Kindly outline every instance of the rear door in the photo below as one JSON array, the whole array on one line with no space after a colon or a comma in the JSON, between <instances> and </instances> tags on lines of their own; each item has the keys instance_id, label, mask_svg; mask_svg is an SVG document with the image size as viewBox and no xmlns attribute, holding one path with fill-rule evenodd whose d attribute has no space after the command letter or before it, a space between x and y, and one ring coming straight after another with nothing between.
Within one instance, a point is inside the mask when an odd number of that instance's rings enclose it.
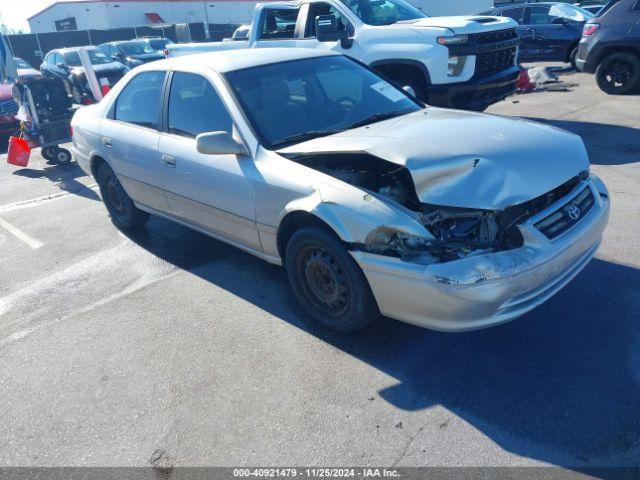
<instances>
[{"instance_id":1,"label":"rear door","mask_svg":"<svg viewBox=\"0 0 640 480\"><path fill-rule=\"evenodd\" d=\"M195 136L203 132L224 131L240 138L231 116L210 80L198 74L182 72L173 72L170 82L169 95L166 101L166 121L160 141L162 172L167 198L173 215L199 228L253 250L261 250L255 221L254 184L258 175L252 158L233 155L206 155L197 152Z\"/></svg>"},{"instance_id":2,"label":"rear door","mask_svg":"<svg viewBox=\"0 0 640 480\"><path fill-rule=\"evenodd\" d=\"M581 27L568 23L554 23L559 18L550 14L551 5L536 5L527 8L528 12L525 28L529 28L532 36L531 42L532 46L531 53L531 60L564 61L568 55L568 51L579 38Z\"/></svg>"},{"instance_id":3,"label":"rear door","mask_svg":"<svg viewBox=\"0 0 640 480\"><path fill-rule=\"evenodd\" d=\"M108 115L103 121L101 128L102 140L109 162L127 193L135 202L159 211L167 211L168 207L163 188L158 147L160 136L160 118L162 95L166 72L162 71L144 71L132 78L119 94Z\"/></svg>"}]
</instances>

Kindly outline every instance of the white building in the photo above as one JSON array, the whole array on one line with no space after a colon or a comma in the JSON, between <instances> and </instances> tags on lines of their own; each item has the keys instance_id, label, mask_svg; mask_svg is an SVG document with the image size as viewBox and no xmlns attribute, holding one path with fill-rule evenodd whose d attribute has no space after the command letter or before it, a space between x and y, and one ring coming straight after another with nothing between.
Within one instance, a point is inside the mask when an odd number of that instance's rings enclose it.
<instances>
[{"instance_id":1,"label":"white building","mask_svg":"<svg viewBox=\"0 0 640 480\"><path fill-rule=\"evenodd\" d=\"M257 0L215 0L205 1L183 0L77 0L56 2L28 19L32 33L39 33L68 30L102 29L148 25L200 22L217 23L249 23ZM415 5L431 16L471 14L490 8L493 4L493 0L409 0Z\"/></svg>"}]
</instances>

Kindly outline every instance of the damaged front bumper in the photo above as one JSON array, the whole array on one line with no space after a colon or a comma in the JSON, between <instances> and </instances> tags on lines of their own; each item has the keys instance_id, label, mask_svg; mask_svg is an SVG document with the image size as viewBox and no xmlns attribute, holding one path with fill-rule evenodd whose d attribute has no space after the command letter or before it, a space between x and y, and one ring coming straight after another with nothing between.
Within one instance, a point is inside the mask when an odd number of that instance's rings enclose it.
<instances>
[{"instance_id":1,"label":"damaged front bumper","mask_svg":"<svg viewBox=\"0 0 640 480\"><path fill-rule=\"evenodd\" d=\"M547 300L561 289L583 269L595 254L608 221L610 204L606 187L598 178L593 176L583 184L592 191L595 202L593 207L569 229L551 240L536 227L542 220L563 209L581 189L576 189L575 195L568 197L526 221L520 228L524 241L524 246L513 250L467 257L459 260L425 266L361 251L351 251L352 255L364 272L382 313L392 318L439 331L458 332L484 328L507 322L523 315Z\"/></svg>"}]
</instances>

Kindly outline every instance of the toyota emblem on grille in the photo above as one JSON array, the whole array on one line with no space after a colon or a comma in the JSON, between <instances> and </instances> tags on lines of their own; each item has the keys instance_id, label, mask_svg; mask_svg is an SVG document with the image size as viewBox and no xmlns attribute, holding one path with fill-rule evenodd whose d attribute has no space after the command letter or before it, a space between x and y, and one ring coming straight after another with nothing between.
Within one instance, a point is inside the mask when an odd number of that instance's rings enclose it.
<instances>
[{"instance_id":1,"label":"toyota emblem on grille","mask_svg":"<svg viewBox=\"0 0 640 480\"><path fill-rule=\"evenodd\" d=\"M565 211L567 215L571 220L575 221L579 219L581 215L581 211L579 207L575 205L570 205L565 208Z\"/></svg>"}]
</instances>

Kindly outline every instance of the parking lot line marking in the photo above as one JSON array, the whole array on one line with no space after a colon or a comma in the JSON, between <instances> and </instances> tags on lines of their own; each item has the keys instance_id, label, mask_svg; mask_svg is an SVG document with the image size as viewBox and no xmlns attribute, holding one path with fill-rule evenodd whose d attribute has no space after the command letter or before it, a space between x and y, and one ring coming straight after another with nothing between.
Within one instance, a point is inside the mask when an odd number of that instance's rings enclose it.
<instances>
[{"instance_id":1,"label":"parking lot line marking","mask_svg":"<svg viewBox=\"0 0 640 480\"><path fill-rule=\"evenodd\" d=\"M45 245L44 243L38 240L31 237L16 227L0 217L0 227L2 227L21 241L27 245L32 249L38 249Z\"/></svg>"},{"instance_id":2,"label":"parking lot line marking","mask_svg":"<svg viewBox=\"0 0 640 480\"><path fill-rule=\"evenodd\" d=\"M5 205L0 206L0 213L8 212L37 206L67 197L80 191L81 189L70 191L64 191L31 199L21 201ZM84 188L93 189L97 187L97 182L84 186Z\"/></svg>"}]
</instances>

